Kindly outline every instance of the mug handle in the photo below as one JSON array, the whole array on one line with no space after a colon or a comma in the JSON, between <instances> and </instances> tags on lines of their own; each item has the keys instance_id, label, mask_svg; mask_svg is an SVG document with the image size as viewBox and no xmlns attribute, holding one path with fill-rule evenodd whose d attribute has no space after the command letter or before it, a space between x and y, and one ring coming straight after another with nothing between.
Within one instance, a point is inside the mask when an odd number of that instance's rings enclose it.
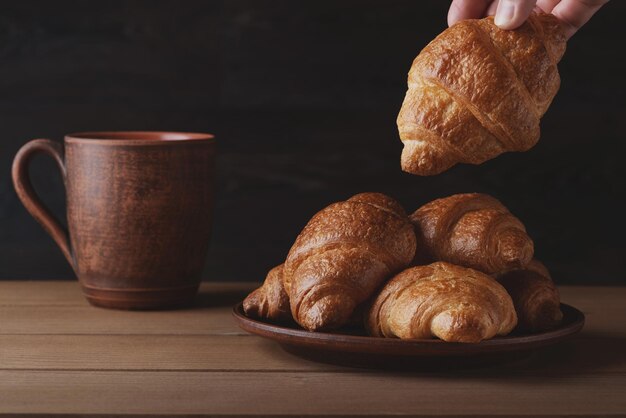
<instances>
[{"instance_id":1,"label":"mug handle","mask_svg":"<svg viewBox=\"0 0 626 418\"><path fill-rule=\"evenodd\" d=\"M68 230L59 221L42 202L33 189L28 169L31 159L38 153L46 154L54 159L62 175L64 186L66 183L66 169L64 161L64 150L62 144L46 139L34 139L22 146L14 158L12 169L12 177L15 190L21 201L27 210L42 226L50 235L60 248L63 254L75 271L75 266L70 245Z\"/></svg>"}]
</instances>

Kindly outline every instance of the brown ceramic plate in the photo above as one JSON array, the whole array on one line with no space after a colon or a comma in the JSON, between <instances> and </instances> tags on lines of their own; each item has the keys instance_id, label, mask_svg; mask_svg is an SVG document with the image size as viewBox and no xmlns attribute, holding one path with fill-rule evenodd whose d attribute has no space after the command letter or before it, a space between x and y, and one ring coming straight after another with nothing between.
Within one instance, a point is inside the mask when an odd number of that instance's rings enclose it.
<instances>
[{"instance_id":1,"label":"brown ceramic plate","mask_svg":"<svg viewBox=\"0 0 626 418\"><path fill-rule=\"evenodd\" d=\"M579 332L583 327L585 318L583 313L570 305L560 304L564 315L561 325L557 328L543 333L529 334L514 332L505 337L499 337L477 343L450 343L436 339L410 340L370 337L364 334L362 330L345 328L334 332L310 332L302 329L296 324L277 324L261 321L247 317L243 311L241 302L233 308L233 315L239 326L246 331L276 341L288 352L317 361L356 366L376 367L397 365L404 366L410 363L436 363L442 360L453 363L471 363L475 360L491 362L499 359L516 358L515 354L527 353L534 349L557 343Z\"/></svg>"}]
</instances>

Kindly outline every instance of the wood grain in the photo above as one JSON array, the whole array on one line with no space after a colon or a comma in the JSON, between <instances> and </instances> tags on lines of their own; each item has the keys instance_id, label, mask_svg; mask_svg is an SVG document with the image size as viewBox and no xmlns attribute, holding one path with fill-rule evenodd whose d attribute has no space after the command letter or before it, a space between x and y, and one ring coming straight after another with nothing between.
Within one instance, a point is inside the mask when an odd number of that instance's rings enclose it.
<instances>
[{"instance_id":1,"label":"wood grain","mask_svg":"<svg viewBox=\"0 0 626 418\"><path fill-rule=\"evenodd\" d=\"M191 309L172 311L133 312L127 315L117 312L110 312L102 308L92 309L87 306L68 306L64 308L44 306L39 307L35 306L28 307L2 306L0 310L0 318L12 318L0 321L0 334L97 334L101 335L112 334L129 334L212 335L219 334L226 335L239 334L246 334L235 326L231 318L231 306L223 307Z\"/></svg>"},{"instance_id":2,"label":"wood grain","mask_svg":"<svg viewBox=\"0 0 626 418\"><path fill-rule=\"evenodd\" d=\"M244 298L246 294L259 284L243 283L222 284L208 283L202 285L193 308L168 311L141 311L127 313L91 307L80 292L78 282L0 282L0 318L13 318L9 320L0 321L0 335L13 334L138 334L205 335L248 335L235 325L231 318L231 306Z\"/></svg>"},{"instance_id":3,"label":"wood grain","mask_svg":"<svg viewBox=\"0 0 626 418\"><path fill-rule=\"evenodd\" d=\"M31 282L16 282L6 281L0 283L0 318L12 318L11 321L0 321L0 335L15 334L171 334L179 335L200 334L210 335L223 334L244 334L231 319L231 306L245 298L246 294L260 284L247 282L237 283L203 283L196 301L196 308L184 310L124 313L92 308L81 295L78 283L69 281ZM561 287L562 301L581 309L587 317L587 328L591 325L600 333L617 333L626 332L626 323L616 323L610 319L622 313L620 305L626 296L626 288L616 287Z\"/></svg>"},{"instance_id":4,"label":"wood grain","mask_svg":"<svg viewBox=\"0 0 626 418\"><path fill-rule=\"evenodd\" d=\"M340 367L307 361L286 353L274 342L254 337L227 336L104 335L1 335L0 340L0 370L88 370L169 371L291 371L312 372L346 370ZM509 363L503 363L497 369L469 372L477 376L492 376L504 378L509 374L532 376L548 374L559 375L573 374L572 365L576 365L575 374L588 376L617 373L626 374L626 362L623 357L626 347L626 339L592 332L584 332L574 340L536 351L531 357ZM602 351L602 357L589 356L589 352Z\"/></svg>"},{"instance_id":5,"label":"wood grain","mask_svg":"<svg viewBox=\"0 0 626 418\"><path fill-rule=\"evenodd\" d=\"M309 415L353 415L357 414L380 415L420 414L425 415L521 415L544 414L567 415L604 415L624 413L626 406L623 388L605 376L583 377L543 377L539 382L535 377L513 376L498 378L465 377L454 375L402 375L390 376L384 373L298 373L210 372L202 373L180 372L99 372L46 371L28 372L0 371L0 392L3 398L3 410L9 413L148 414ZM34 394L39 394L36 402L32 402Z\"/></svg>"},{"instance_id":6,"label":"wood grain","mask_svg":"<svg viewBox=\"0 0 626 418\"><path fill-rule=\"evenodd\" d=\"M43 281L17 281L5 280L0 282L0 305L18 306L23 305L42 305L55 304L89 306L81 297L80 286L77 281L71 280ZM586 306L596 306L599 299L605 303L603 308L610 308L615 306L614 302L621 300L626 296L626 288L621 286L562 286L560 290L562 301L584 310ZM249 292L260 285L259 281L237 282L202 282L198 298L201 305L210 304L211 298L218 299L223 303L232 301L232 305L240 301L237 297L241 295L245 296Z\"/></svg>"},{"instance_id":7,"label":"wood grain","mask_svg":"<svg viewBox=\"0 0 626 418\"><path fill-rule=\"evenodd\" d=\"M560 287L563 300L583 310L588 318L584 331L573 339L509 363L465 369L444 369L405 373L352 369L307 361L283 352L277 344L238 331L230 315L231 306L258 284L254 283L203 283L195 309L154 312L130 312L106 310L88 306L75 282L8 282L0 282L0 415L23 414L41 415L60 414L102 415L139 414L146 416L187 414L202 415L365 415L512 416L531 415L554 416L626 416L626 306L622 303L626 295L626 287Z\"/></svg>"},{"instance_id":8,"label":"wood grain","mask_svg":"<svg viewBox=\"0 0 626 418\"><path fill-rule=\"evenodd\" d=\"M286 353L275 343L255 337L230 336L114 335L1 335L0 343L0 370L120 370L153 371L165 370L212 371L315 371L337 369L333 366L327 366L300 359Z\"/></svg>"},{"instance_id":9,"label":"wood grain","mask_svg":"<svg viewBox=\"0 0 626 418\"><path fill-rule=\"evenodd\" d=\"M80 285L76 280L50 281L7 281L0 281L0 306L30 306L57 305L90 307L82 295ZM200 306L210 305L218 301L222 304L237 303L249 292L261 284L257 282L202 282L198 293L197 302Z\"/></svg>"}]
</instances>

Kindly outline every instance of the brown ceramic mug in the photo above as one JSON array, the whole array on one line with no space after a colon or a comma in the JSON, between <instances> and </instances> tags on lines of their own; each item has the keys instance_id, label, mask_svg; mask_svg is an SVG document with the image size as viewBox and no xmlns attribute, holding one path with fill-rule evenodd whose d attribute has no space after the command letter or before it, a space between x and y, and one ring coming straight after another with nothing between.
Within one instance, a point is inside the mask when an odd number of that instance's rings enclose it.
<instances>
[{"instance_id":1,"label":"brown ceramic mug","mask_svg":"<svg viewBox=\"0 0 626 418\"><path fill-rule=\"evenodd\" d=\"M53 238L74 270L90 303L103 307L123 309L156 309L186 305L192 301L199 285L210 237L213 190L215 142L213 135L196 133L154 132L91 132L72 134L65 137L64 144L44 139L32 140L22 147L15 157L12 173L15 190L28 211ZM33 190L28 173L30 158L39 153L47 154L55 160L61 172L66 190L67 214L67 230L44 206Z\"/></svg>"}]
</instances>

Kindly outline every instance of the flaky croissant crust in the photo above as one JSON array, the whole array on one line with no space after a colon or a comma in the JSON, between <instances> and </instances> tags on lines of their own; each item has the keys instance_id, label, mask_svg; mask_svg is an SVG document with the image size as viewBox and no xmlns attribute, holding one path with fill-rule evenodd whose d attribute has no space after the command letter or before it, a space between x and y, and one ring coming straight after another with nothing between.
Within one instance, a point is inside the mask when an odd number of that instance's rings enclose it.
<instances>
[{"instance_id":1,"label":"flaky croissant crust","mask_svg":"<svg viewBox=\"0 0 626 418\"><path fill-rule=\"evenodd\" d=\"M436 337L449 342L477 342L498 335L506 335L515 327L517 320L512 301L505 289L492 278L477 271L442 262L438 262L430 265L413 267L398 274L385 285L372 304L367 317L366 326L370 335L380 337L395 337L403 339L426 339Z\"/></svg>"},{"instance_id":2,"label":"flaky croissant crust","mask_svg":"<svg viewBox=\"0 0 626 418\"><path fill-rule=\"evenodd\" d=\"M525 269L511 271L498 276L497 280L503 285L512 298L519 320L519 328L526 331L537 332L548 330L558 326L563 317L560 307L560 295L546 267L540 261L533 260Z\"/></svg>"},{"instance_id":3,"label":"flaky croissant crust","mask_svg":"<svg viewBox=\"0 0 626 418\"><path fill-rule=\"evenodd\" d=\"M565 35L556 17L546 14L533 14L524 25L513 31L497 29L491 16L480 20L464 20L448 28L422 50L413 63L408 76L408 89L397 120L400 137L404 144L401 160L402 170L419 175L435 175L459 163L479 164L506 151L524 151L535 145L540 136L539 122L559 89L560 79L556 65L565 51Z\"/></svg>"},{"instance_id":4,"label":"flaky croissant crust","mask_svg":"<svg viewBox=\"0 0 626 418\"><path fill-rule=\"evenodd\" d=\"M486 194L469 193L454 195L429 202L418 209L409 217L414 225L419 245L421 258L418 262L444 261L463 266L473 268L488 274L493 274L524 267L532 260L535 245L526 232L524 225L498 200Z\"/></svg>"},{"instance_id":5,"label":"flaky croissant crust","mask_svg":"<svg viewBox=\"0 0 626 418\"><path fill-rule=\"evenodd\" d=\"M362 193L342 202L335 203L317 213L309 222L297 238L286 259L283 276L284 287L289 296L293 318L304 328L310 330L333 329L346 324L357 306L372 296L375 290L387 279L410 264L416 249L415 234L403 208L393 198L377 193Z\"/></svg>"},{"instance_id":6,"label":"flaky croissant crust","mask_svg":"<svg viewBox=\"0 0 626 418\"><path fill-rule=\"evenodd\" d=\"M282 264L271 269L262 285L247 296L243 303L244 312L249 316L276 321L286 321L291 319L290 305L288 295L284 289L282 277L284 264Z\"/></svg>"}]
</instances>

